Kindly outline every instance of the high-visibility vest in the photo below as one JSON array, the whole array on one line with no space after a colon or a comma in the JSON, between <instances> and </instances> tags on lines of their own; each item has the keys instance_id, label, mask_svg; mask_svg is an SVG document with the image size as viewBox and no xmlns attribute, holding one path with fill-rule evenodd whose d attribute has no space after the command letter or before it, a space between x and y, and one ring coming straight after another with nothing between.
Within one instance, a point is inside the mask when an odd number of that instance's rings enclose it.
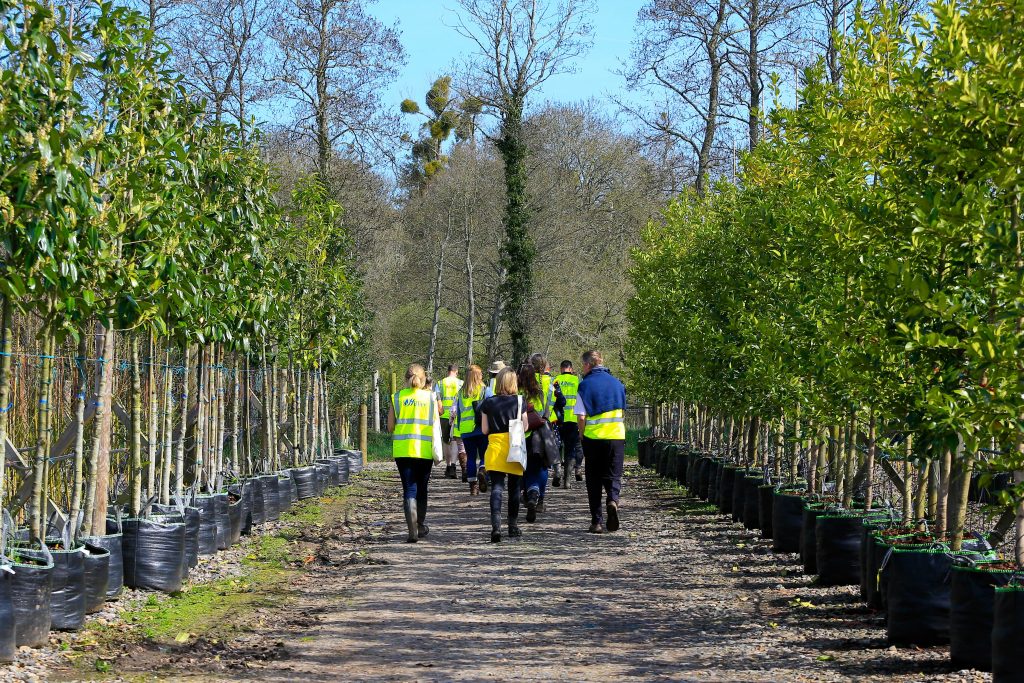
<instances>
[{"instance_id":1,"label":"high-visibility vest","mask_svg":"<svg viewBox=\"0 0 1024 683\"><path fill-rule=\"evenodd\" d=\"M479 387L475 395L471 396L466 396L464 391L460 389L454 400L451 414L452 434L455 437L459 437L464 434L470 434L474 432L476 428L476 418L473 403L481 400L483 392L483 387Z\"/></svg>"},{"instance_id":2,"label":"high-visibility vest","mask_svg":"<svg viewBox=\"0 0 1024 683\"><path fill-rule=\"evenodd\" d=\"M617 409L593 416L587 416L583 436L590 439L601 440L625 440L624 410Z\"/></svg>"},{"instance_id":3,"label":"high-visibility vest","mask_svg":"<svg viewBox=\"0 0 1024 683\"><path fill-rule=\"evenodd\" d=\"M463 384L463 381L455 377L447 377L438 382L438 393L440 397L442 409L442 416L448 420L454 398Z\"/></svg>"},{"instance_id":4,"label":"high-visibility vest","mask_svg":"<svg viewBox=\"0 0 1024 683\"><path fill-rule=\"evenodd\" d=\"M405 457L433 459L433 431L436 414L434 393L424 389L406 388L393 395L392 400L395 417L395 427L392 437L392 452L394 458Z\"/></svg>"},{"instance_id":5,"label":"high-visibility vest","mask_svg":"<svg viewBox=\"0 0 1024 683\"><path fill-rule=\"evenodd\" d=\"M565 422L571 422L575 421L574 411L577 400L579 383L579 379L575 374L569 373L562 373L556 379L566 402L564 409Z\"/></svg>"},{"instance_id":6,"label":"high-visibility vest","mask_svg":"<svg viewBox=\"0 0 1024 683\"><path fill-rule=\"evenodd\" d=\"M538 374L537 378L542 390L543 401L542 406L537 406L537 410L545 418L552 422L557 422L557 415L554 411L555 398L554 387L554 382L550 375L546 374L542 375Z\"/></svg>"}]
</instances>

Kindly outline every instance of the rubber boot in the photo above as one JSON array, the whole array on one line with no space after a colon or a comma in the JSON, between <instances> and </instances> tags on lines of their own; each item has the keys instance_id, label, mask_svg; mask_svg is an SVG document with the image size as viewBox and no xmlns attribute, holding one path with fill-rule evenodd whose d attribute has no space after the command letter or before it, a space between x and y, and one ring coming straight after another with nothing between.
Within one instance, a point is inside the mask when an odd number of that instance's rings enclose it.
<instances>
[{"instance_id":1,"label":"rubber boot","mask_svg":"<svg viewBox=\"0 0 1024 683\"><path fill-rule=\"evenodd\" d=\"M418 541L417 516L416 501L412 498L404 500L404 509L408 530L407 542L414 543Z\"/></svg>"},{"instance_id":2,"label":"rubber boot","mask_svg":"<svg viewBox=\"0 0 1024 683\"><path fill-rule=\"evenodd\" d=\"M500 513L496 514L492 513L491 518L492 529L491 534L491 543L497 543L501 541L501 532L500 528L501 524L501 517Z\"/></svg>"},{"instance_id":3,"label":"rubber boot","mask_svg":"<svg viewBox=\"0 0 1024 683\"><path fill-rule=\"evenodd\" d=\"M459 466L461 473L461 481L465 484L468 480L467 469L467 456L465 452L461 452L458 454Z\"/></svg>"},{"instance_id":4,"label":"rubber boot","mask_svg":"<svg viewBox=\"0 0 1024 683\"><path fill-rule=\"evenodd\" d=\"M537 508L539 501L539 490L532 489L526 493L526 500L527 514L526 518L528 523L534 523L536 520L537 512Z\"/></svg>"},{"instance_id":5,"label":"rubber boot","mask_svg":"<svg viewBox=\"0 0 1024 683\"><path fill-rule=\"evenodd\" d=\"M553 467L553 487L557 488L561 486L561 463L556 463Z\"/></svg>"},{"instance_id":6,"label":"rubber boot","mask_svg":"<svg viewBox=\"0 0 1024 683\"><path fill-rule=\"evenodd\" d=\"M418 538L425 538L429 533L429 528L425 523L425 519L427 512L427 503L425 502L421 503L417 502L417 534Z\"/></svg>"}]
</instances>

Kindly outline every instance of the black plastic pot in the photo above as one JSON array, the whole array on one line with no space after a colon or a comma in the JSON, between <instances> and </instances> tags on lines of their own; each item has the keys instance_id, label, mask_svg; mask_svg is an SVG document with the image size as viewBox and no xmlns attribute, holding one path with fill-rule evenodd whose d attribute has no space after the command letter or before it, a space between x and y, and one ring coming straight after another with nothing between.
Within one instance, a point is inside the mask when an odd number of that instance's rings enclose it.
<instances>
[{"instance_id":1,"label":"black plastic pot","mask_svg":"<svg viewBox=\"0 0 1024 683\"><path fill-rule=\"evenodd\" d=\"M705 456L700 460L698 473L697 490L697 496L701 499L707 501L709 497L709 491L713 461L710 457Z\"/></svg>"},{"instance_id":2,"label":"black plastic pot","mask_svg":"<svg viewBox=\"0 0 1024 683\"><path fill-rule=\"evenodd\" d=\"M749 469L740 468L735 472L732 491L731 512L732 521L742 523L746 500L745 496L747 492L743 485L743 480L751 473Z\"/></svg>"},{"instance_id":3,"label":"black plastic pot","mask_svg":"<svg viewBox=\"0 0 1024 683\"><path fill-rule=\"evenodd\" d=\"M740 518L747 530L754 530L760 528L759 503L759 488L764 482L763 478L757 475L749 474L741 479L741 484L743 491L743 505Z\"/></svg>"},{"instance_id":4,"label":"black plastic pot","mask_svg":"<svg viewBox=\"0 0 1024 683\"><path fill-rule=\"evenodd\" d=\"M340 485L340 473L337 460L330 458L318 459L316 462L317 465L323 465L328 467L329 476L328 479L329 486L336 486Z\"/></svg>"},{"instance_id":5,"label":"black plastic pot","mask_svg":"<svg viewBox=\"0 0 1024 683\"><path fill-rule=\"evenodd\" d=\"M198 537L198 553L201 557L215 554L218 548L217 535L216 503L213 495L196 495L194 505L199 510L200 518Z\"/></svg>"},{"instance_id":6,"label":"black plastic pot","mask_svg":"<svg viewBox=\"0 0 1024 683\"><path fill-rule=\"evenodd\" d=\"M819 514L815 521L815 546L816 566L819 584L825 586L858 585L861 581L861 542L863 516L854 514Z\"/></svg>"},{"instance_id":7,"label":"black plastic pot","mask_svg":"<svg viewBox=\"0 0 1024 683\"><path fill-rule=\"evenodd\" d=\"M15 639L17 646L25 646L34 648L45 646L48 642L51 620L50 608L52 580L54 565L48 554L42 551L19 549L17 553L18 559L10 565L14 571L10 585L14 617Z\"/></svg>"},{"instance_id":8,"label":"black plastic pot","mask_svg":"<svg viewBox=\"0 0 1024 683\"><path fill-rule=\"evenodd\" d=\"M314 497L316 494L316 471L314 467L303 467L292 469L292 476L295 482L297 488L298 498L302 500Z\"/></svg>"},{"instance_id":9,"label":"black plastic pot","mask_svg":"<svg viewBox=\"0 0 1024 683\"><path fill-rule=\"evenodd\" d=\"M1024 587L1018 585L995 588L993 623L991 634L993 683L1024 683L1024 659L1021 655L1024 650Z\"/></svg>"},{"instance_id":10,"label":"black plastic pot","mask_svg":"<svg viewBox=\"0 0 1024 683\"><path fill-rule=\"evenodd\" d=\"M361 473L363 469L363 452L356 450L348 450L347 454L349 458L349 469L350 475L357 475Z\"/></svg>"},{"instance_id":11,"label":"black plastic pot","mask_svg":"<svg viewBox=\"0 0 1024 683\"><path fill-rule=\"evenodd\" d=\"M954 562L958 557L981 559L980 554L972 552L953 552L945 550L893 548L885 563L885 571L888 575L887 596L888 607L887 639L892 644L928 646L943 644L949 642L951 574Z\"/></svg>"},{"instance_id":12,"label":"black plastic pot","mask_svg":"<svg viewBox=\"0 0 1024 683\"><path fill-rule=\"evenodd\" d=\"M992 670L992 657L995 593L996 589L1008 585L1015 574L1010 570L993 570L986 568L986 562L974 566L954 565L951 577L950 602L950 662L959 669Z\"/></svg>"},{"instance_id":13,"label":"black plastic pot","mask_svg":"<svg viewBox=\"0 0 1024 683\"><path fill-rule=\"evenodd\" d=\"M78 546L70 549L52 549L53 566L50 599L51 630L70 631L79 630L84 624L86 609L85 564L83 548Z\"/></svg>"},{"instance_id":14,"label":"black plastic pot","mask_svg":"<svg viewBox=\"0 0 1024 683\"><path fill-rule=\"evenodd\" d=\"M15 619L12 595L13 572L5 558L0 558L0 662L6 663L11 662L15 659L17 648L15 628Z\"/></svg>"},{"instance_id":15,"label":"black plastic pot","mask_svg":"<svg viewBox=\"0 0 1024 683\"><path fill-rule=\"evenodd\" d=\"M262 479L258 477L248 480L248 483L251 488L251 509L252 525L255 526L265 523L266 519L264 500L264 489Z\"/></svg>"},{"instance_id":16,"label":"black plastic pot","mask_svg":"<svg viewBox=\"0 0 1024 683\"><path fill-rule=\"evenodd\" d=\"M122 525L125 585L134 588L143 588L172 593L180 591L182 586L185 549L186 523L163 523L157 520L132 518L124 521Z\"/></svg>"},{"instance_id":17,"label":"black plastic pot","mask_svg":"<svg viewBox=\"0 0 1024 683\"><path fill-rule=\"evenodd\" d=\"M638 464L642 467L647 467L647 455L650 444L650 440L643 439L638 442Z\"/></svg>"},{"instance_id":18,"label":"black plastic pot","mask_svg":"<svg viewBox=\"0 0 1024 683\"><path fill-rule=\"evenodd\" d=\"M100 611L106 601L110 570L111 553L107 548L86 542L83 549L85 604L85 613L90 614Z\"/></svg>"},{"instance_id":19,"label":"black plastic pot","mask_svg":"<svg viewBox=\"0 0 1024 683\"><path fill-rule=\"evenodd\" d=\"M687 448L681 448L678 462L675 480L677 484L684 486L686 485L687 474L692 453Z\"/></svg>"},{"instance_id":20,"label":"black plastic pot","mask_svg":"<svg viewBox=\"0 0 1024 683\"><path fill-rule=\"evenodd\" d=\"M802 520L799 553L805 574L812 575L817 574L816 531L816 518L828 512L822 504L807 502L804 506L802 513Z\"/></svg>"},{"instance_id":21,"label":"black plastic pot","mask_svg":"<svg viewBox=\"0 0 1024 683\"><path fill-rule=\"evenodd\" d=\"M234 485L231 489L239 498L241 508L240 517L240 535L247 535L251 534L252 526L252 503L253 497L251 484L248 480Z\"/></svg>"},{"instance_id":22,"label":"black plastic pot","mask_svg":"<svg viewBox=\"0 0 1024 683\"><path fill-rule=\"evenodd\" d=\"M869 597L869 583L876 580L872 573L872 568L869 564L873 544L872 533L877 530L887 527L891 522L887 520L872 518L861 519L860 540L860 594L863 601L867 602Z\"/></svg>"},{"instance_id":23,"label":"black plastic pot","mask_svg":"<svg viewBox=\"0 0 1024 683\"><path fill-rule=\"evenodd\" d=\"M758 487L757 501L759 526L761 531L761 538L766 539L773 539L773 505L775 489L774 485L768 484L763 484Z\"/></svg>"},{"instance_id":24,"label":"black plastic pot","mask_svg":"<svg viewBox=\"0 0 1024 683\"><path fill-rule=\"evenodd\" d=\"M264 508L264 522L279 521L281 510L279 496L279 478L276 473L259 477L262 484Z\"/></svg>"},{"instance_id":25,"label":"black plastic pot","mask_svg":"<svg viewBox=\"0 0 1024 683\"><path fill-rule=\"evenodd\" d=\"M319 464L315 465L316 487L316 496L323 496L330 484L330 468L326 465Z\"/></svg>"},{"instance_id":26,"label":"black plastic pot","mask_svg":"<svg viewBox=\"0 0 1024 683\"><path fill-rule=\"evenodd\" d=\"M228 502L227 511L229 524L228 539L229 547L238 543L242 534L244 507L243 501L238 492L232 492L228 494Z\"/></svg>"},{"instance_id":27,"label":"black plastic pot","mask_svg":"<svg viewBox=\"0 0 1024 683\"><path fill-rule=\"evenodd\" d=\"M213 496L214 500L214 512L216 527L216 544L217 550L224 550L228 548L232 545L231 534L231 522L229 514L229 495L225 492L223 493L218 493Z\"/></svg>"},{"instance_id":28,"label":"black plastic pot","mask_svg":"<svg viewBox=\"0 0 1024 683\"><path fill-rule=\"evenodd\" d=\"M339 458L338 461L340 485L348 485L350 478L350 473L349 468L350 464L347 458ZM292 485L294 488L294 483Z\"/></svg>"},{"instance_id":29,"label":"black plastic pot","mask_svg":"<svg viewBox=\"0 0 1024 683\"><path fill-rule=\"evenodd\" d=\"M798 494L776 491L773 496L772 517L773 542L772 547L775 552L799 553L800 549L803 517L804 498Z\"/></svg>"},{"instance_id":30,"label":"black plastic pot","mask_svg":"<svg viewBox=\"0 0 1024 683\"><path fill-rule=\"evenodd\" d=\"M113 520L107 519L107 535L88 537L85 541L94 546L104 548L109 552L106 600L116 600L123 591L124 582L122 536L120 529L120 525Z\"/></svg>"},{"instance_id":31,"label":"black plastic pot","mask_svg":"<svg viewBox=\"0 0 1024 683\"><path fill-rule=\"evenodd\" d=\"M721 483L722 473L724 469L724 463L720 460L716 459L712 461L710 473L708 498L708 502L713 505L718 505L720 500L721 488Z\"/></svg>"},{"instance_id":32,"label":"black plastic pot","mask_svg":"<svg viewBox=\"0 0 1024 683\"><path fill-rule=\"evenodd\" d=\"M735 485L740 468L732 465L726 465L722 470L720 485L720 491L718 507L721 514L733 514L734 521L736 517L734 511Z\"/></svg>"}]
</instances>

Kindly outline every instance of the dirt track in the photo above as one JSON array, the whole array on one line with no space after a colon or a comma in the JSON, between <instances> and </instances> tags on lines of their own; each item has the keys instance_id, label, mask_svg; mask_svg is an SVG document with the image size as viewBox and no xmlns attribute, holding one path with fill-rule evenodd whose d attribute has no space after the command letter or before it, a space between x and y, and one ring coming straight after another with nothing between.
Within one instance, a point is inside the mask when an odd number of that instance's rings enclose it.
<instances>
[{"instance_id":1,"label":"dirt track","mask_svg":"<svg viewBox=\"0 0 1024 683\"><path fill-rule=\"evenodd\" d=\"M623 529L616 534L595 536L584 533L589 521L583 487L549 493L548 511L532 526L524 523L521 541L490 544L485 494L471 499L462 483L439 479L432 480L431 534L423 543L405 544L398 480L391 467L379 464L370 471L370 493L356 505L347 535L327 529L318 551L321 565L299 578L288 606L261 614L253 632L230 643L199 643L184 652L138 652L121 660L116 672L130 679L147 673L161 679L241 681L658 680L776 681L915 680L986 680L976 673L949 671L946 649L896 650L886 646L881 621L856 603L855 588L825 589L812 587L788 556L776 556L751 532L743 531L632 466L624 488Z\"/></svg>"}]
</instances>

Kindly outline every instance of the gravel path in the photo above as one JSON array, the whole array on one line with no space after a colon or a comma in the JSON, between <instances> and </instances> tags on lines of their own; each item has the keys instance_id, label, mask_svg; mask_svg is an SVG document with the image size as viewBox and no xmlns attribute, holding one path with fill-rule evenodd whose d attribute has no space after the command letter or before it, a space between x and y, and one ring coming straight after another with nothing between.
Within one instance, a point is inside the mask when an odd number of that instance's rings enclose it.
<instances>
[{"instance_id":1,"label":"gravel path","mask_svg":"<svg viewBox=\"0 0 1024 683\"><path fill-rule=\"evenodd\" d=\"M946 648L899 650L886 646L881 620L859 605L854 588L826 589L813 587L789 556L774 556L766 542L730 523L635 466L627 468L620 533L598 536L584 533L589 522L583 486L549 492L548 511L533 525L524 524L522 540L490 544L486 496L469 498L464 484L442 479L432 480L431 535L419 544L404 544L398 477L389 466L372 468L380 492L357 511L369 533L361 537L370 561L319 572L302 585L295 611L311 616L307 630L284 627L277 632L286 652L257 666L221 674L220 680L308 681L619 680L730 681L982 681L987 675L949 670Z\"/></svg>"}]
</instances>

